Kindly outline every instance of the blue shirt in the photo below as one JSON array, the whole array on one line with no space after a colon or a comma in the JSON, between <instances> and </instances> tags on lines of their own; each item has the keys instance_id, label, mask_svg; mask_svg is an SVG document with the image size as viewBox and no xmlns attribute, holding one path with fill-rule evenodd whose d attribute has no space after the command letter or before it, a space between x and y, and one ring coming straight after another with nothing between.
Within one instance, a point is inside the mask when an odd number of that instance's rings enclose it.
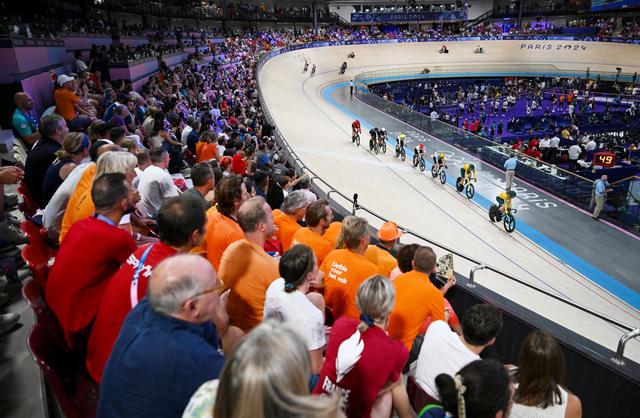
<instances>
[{"instance_id":1,"label":"blue shirt","mask_svg":"<svg viewBox=\"0 0 640 418\"><path fill-rule=\"evenodd\" d=\"M128 314L106 365L100 387L100 393L97 417L102 418L112 417L141 418L172 418L181 416L191 397L201 384L207 381L218 378L223 365L223 355L218 351L219 341L213 323L194 324L156 313L151 309L146 297Z\"/></svg>"},{"instance_id":2,"label":"blue shirt","mask_svg":"<svg viewBox=\"0 0 640 418\"><path fill-rule=\"evenodd\" d=\"M517 165L517 159L514 157L512 157L507 160L506 160L504 164L504 168L507 170L515 170Z\"/></svg>"},{"instance_id":3,"label":"blue shirt","mask_svg":"<svg viewBox=\"0 0 640 418\"><path fill-rule=\"evenodd\" d=\"M595 183L595 194L598 195L604 195L606 190L606 187L608 184L609 183L601 179L597 179Z\"/></svg>"}]
</instances>

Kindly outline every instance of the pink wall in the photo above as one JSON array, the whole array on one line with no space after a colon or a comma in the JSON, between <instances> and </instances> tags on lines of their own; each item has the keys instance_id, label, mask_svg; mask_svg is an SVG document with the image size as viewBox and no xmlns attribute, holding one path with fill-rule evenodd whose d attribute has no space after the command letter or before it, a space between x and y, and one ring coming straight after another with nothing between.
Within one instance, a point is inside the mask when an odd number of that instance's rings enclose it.
<instances>
[{"instance_id":1,"label":"pink wall","mask_svg":"<svg viewBox=\"0 0 640 418\"><path fill-rule=\"evenodd\" d=\"M53 86L51 82L51 78L48 71L22 80L21 85L23 90L31 95L34 101L35 111L39 117L45 109L54 104L53 97ZM57 67L52 70L58 74L62 74L64 71L64 67Z\"/></svg>"}]
</instances>

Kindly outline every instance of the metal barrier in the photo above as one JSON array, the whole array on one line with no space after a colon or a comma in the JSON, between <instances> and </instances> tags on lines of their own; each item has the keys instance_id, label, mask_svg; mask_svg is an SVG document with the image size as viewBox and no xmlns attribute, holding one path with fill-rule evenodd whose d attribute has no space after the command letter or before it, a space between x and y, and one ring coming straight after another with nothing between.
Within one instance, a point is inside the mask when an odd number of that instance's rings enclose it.
<instances>
[{"instance_id":1,"label":"metal barrier","mask_svg":"<svg viewBox=\"0 0 640 418\"><path fill-rule=\"evenodd\" d=\"M316 186L329 200L332 195L336 195L351 205L351 210L343 207L345 211L350 212L354 215L359 211L363 211L383 222L390 221L387 218L357 203L357 194L352 198L345 195L319 176L304 163L287 142L275 123L273 118L265 102L259 80L259 72L266 61L286 51L276 50L261 56L255 73L259 100L266 121L274 127L273 134L280 150L284 151L286 158L299 175L305 173L311 174L310 179L311 184ZM484 263L434 240L421 235L402 225L397 225L403 232L431 245L435 246L451 253L475 265L469 273L469 287L475 287L475 272L479 270L489 270L519 284L595 317L622 329L627 332L620 339L618 345L619 355L612 359L612 363L620 367L624 365L624 361L615 361L619 356L621 360L624 356L624 349L627 341L640 335L634 327L610 318L605 315L536 287L517 278L497 268ZM300 49L300 45L293 49ZM288 50L289 46L282 49ZM453 129L450 125L446 125Z\"/></svg>"},{"instance_id":2,"label":"metal barrier","mask_svg":"<svg viewBox=\"0 0 640 418\"><path fill-rule=\"evenodd\" d=\"M550 193L558 196L587 211L591 210L594 181L560 168L555 165L532 158L520 152L511 150L509 146L469 132L439 120L433 120L427 115L415 111L410 108L385 99L370 92L369 85L394 80L429 79L433 74L425 74L422 68L407 68L407 69L364 72L354 77L354 94L359 100L443 141L463 150L501 169L511 153L519 160L517 176L523 178ZM613 185L613 190L608 197L607 205L614 210L601 214L609 220L636 233L640 232L636 229L640 223L640 213L633 216L635 201L628 198L632 192L630 182L621 182ZM548 76L564 74L552 65L532 65L530 70L524 70L522 64L512 66L503 66L505 74L537 76L544 74ZM487 67L479 66L472 71L480 76L490 71ZM454 71L464 71L464 66L456 66L454 70L442 68L443 75ZM615 77L615 73L610 73L607 77Z\"/></svg>"}]
</instances>

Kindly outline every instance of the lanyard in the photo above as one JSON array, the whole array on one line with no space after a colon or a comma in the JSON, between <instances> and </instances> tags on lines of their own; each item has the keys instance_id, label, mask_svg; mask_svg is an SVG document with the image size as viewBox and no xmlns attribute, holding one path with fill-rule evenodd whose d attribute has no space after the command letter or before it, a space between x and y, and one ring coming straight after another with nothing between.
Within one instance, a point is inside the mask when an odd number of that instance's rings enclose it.
<instances>
[{"instance_id":1,"label":"lanyard","mask_svg":"<svg viewBox=\"0 0 640 418\"><path fill-rule=\"evenodd\" d=\"M144 252L140 260L139 261L135 271L133 277L130 288L130 294L131 308L133 308L139 303L138 296L138 279L141 271L144 266L144 263L149 253L155 244L151 244Z\"/></svg>"}]
</instances>

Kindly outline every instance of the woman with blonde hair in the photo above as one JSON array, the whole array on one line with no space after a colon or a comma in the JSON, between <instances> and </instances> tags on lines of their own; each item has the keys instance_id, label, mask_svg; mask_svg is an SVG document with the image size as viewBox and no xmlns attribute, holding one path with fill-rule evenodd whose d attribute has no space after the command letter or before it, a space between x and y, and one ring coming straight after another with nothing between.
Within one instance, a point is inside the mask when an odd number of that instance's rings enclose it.
<instances>
[{"instance_id":1,"label":"woman with blonde hair","mask_svg":"<svg viewBox=\"0 0 640 418\"><path fill-rule=\"evenodd\" d=\"M356 298L356 304L361 314L359 320L342 316L333 325L319 382L312 392L316 394L341 394L346 400L345 411L348 418L369 417L390 417L393 408L399 418L408 418L413 416L404 384L402 380L402 371L408 358L408 352L404 345L392 339L385 333L395 301L395 290L392 283L384 276L376 275L364 281L359 287Z\"/></svg>"},{"instance_id":2,"label":"woman with blonde hair","mask_svg":"<svg viewBox=\"0 0 640 418\"><path fill-rule=\"evenodd\" d=\"M51 198L58 188L76 166L89 155L90 141L87 135L77 132L73 132L66 135L63 140L62 147L56 154L56 159L49 167L46 172L43 185L43 193L44 205L48 204Z\"/></svg>"},{"instance_id":3,"label":"woman with blonde hair","mask_svg":"<svg viewBox=\"0 0 640 418\"><path fill-rule=\"evenodd\" d=\"M293 329L275 320L267 320L255 328L240 342L231 356L227 358L219 379L203 384L191 399L182 418L333 418L342 416L339 410L339 397L314 397L309 394L310 363L305 343Z\"/></svg>"}]
</instances>

